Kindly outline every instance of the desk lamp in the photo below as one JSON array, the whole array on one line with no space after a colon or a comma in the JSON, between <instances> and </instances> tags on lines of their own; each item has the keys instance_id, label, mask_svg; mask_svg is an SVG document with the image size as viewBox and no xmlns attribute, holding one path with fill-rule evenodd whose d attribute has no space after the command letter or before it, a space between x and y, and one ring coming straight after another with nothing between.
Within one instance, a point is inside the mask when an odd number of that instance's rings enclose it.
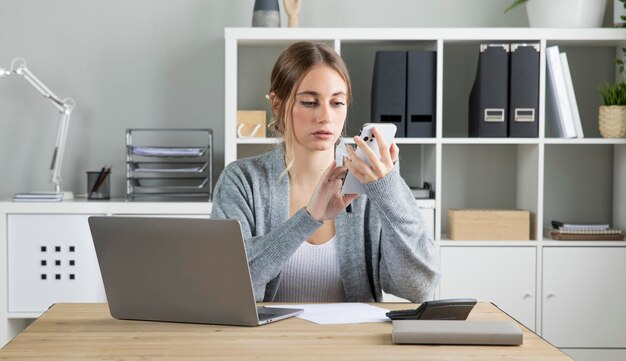
<instances>
[{"instance_id":1,"label":"desk lamp","mask_svg":"<svg viewBox=\"0 0 626 361\"><path fill-rule=\"evenodd\" d=\"M70 98L66 98L62 100L43 84L28 68L25 60L21 58L15 58L11 64L11 70L7 71L6 69L0 68L0 78L13 75L20 76L25 79L57 108L60 114L60 119L58 131L50 168L51 182L55 189L53 194L62 195L64 200L73 199L73 192L63 192L61 185L61 170L68 128L71 114L75 106L74 100ZM37 199L34 195L33 199Z\"/></svg>"}]
</instances>

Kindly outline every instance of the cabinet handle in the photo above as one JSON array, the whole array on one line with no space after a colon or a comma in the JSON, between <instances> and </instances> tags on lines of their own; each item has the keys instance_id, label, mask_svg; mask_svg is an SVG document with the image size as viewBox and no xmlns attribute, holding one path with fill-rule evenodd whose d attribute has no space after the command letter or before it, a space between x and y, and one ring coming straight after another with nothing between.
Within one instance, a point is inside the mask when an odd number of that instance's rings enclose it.
<instances>
[{"instance_id":1,"label":"cabinet handle","mask_svg":"<svg viewBox=\"0 0 626 361\"><path fill-rule=\"evenodd\" d=\"M532 294L527 292L527 294L526 292L523 296L523 300L524 299L532 298Z\"/></svg>"},{"instance_id":2,"label":"cabinet handle","mask_svg":"<svg viewBox=\"0 0 626 361\"><path fill-rule=\"evenodd\" d=\"M548 293L546 297L547 299L551 299L556 298L556 295L552 293Z\"/></svg>"}]
</instances>

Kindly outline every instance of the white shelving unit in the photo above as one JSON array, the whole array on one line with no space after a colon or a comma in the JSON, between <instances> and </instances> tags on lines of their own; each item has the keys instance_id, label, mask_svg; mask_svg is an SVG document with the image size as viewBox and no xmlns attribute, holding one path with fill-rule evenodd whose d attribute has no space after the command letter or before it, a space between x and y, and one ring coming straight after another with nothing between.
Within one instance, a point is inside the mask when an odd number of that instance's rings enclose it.
<instances>
[{"instance_id":1,"label":"white shelving unit","mask_svg":"<svg viewBox=\"0 0 626 361\"><path fill-rule=\"evenodd\" d=\"M589 312L577 297L626 300L626 292L621 285L626 284L626 273L606 268L602 263L602 254L612 254L610 265L619 268L626 264L626 242L564 242L545 239L543 230L553 219L607 223L626 230L626 139L602 139L597 128L597 108L601 102L596 88L602 81L614 81L615 46L626 46L626 29L451 28L226 28L225 36L225 164L246 156L258 154L276 145L276 139L236 139L236 110L269 110L265 97L273 64L280 52L291 43L301 40L321 41L330 45L344 58L351 73L354 101L348 114L347 126L348 136L356 133L362 123L370 121L370 93L375 50L437 50L436 133L435 138L400 138L395 141L400 147L403 178L412 186L430 182L436 191L435 208L435 240L441 251L443 273L438 298L466 296L494 302L559 347L581 359L610 359L626 357L626 313L608 302L600 302L602 306L615 307L601 313L605 318L599 323L589 323L587 318L577 318L577 313ZM551 137L546 126L545 110L546 106L545 58L541 56L540 73L539 136L535 138L469 138L467 123L468 96L475 76L479 44L488 42L537 42L543 55L547 46L556 45L567 52L585 135L585 139L559 139ZM446 213L449 208L521 208L531 211L531 241L448 241ZM564 265L585 267L585 282L592 282L594 287L581 287L579 292L563 270ZM590 342L580 343L581 338L600 332L598 324L606 324L614 334L610 343L596 342L597 338L589 336ZM581 331L576 337L560 329L559 324ZM583 266L579 255L587 252L596 255ZM555 311L554 300L559 300L558 309L571 311L568 317ZM558 290L547 290L554 285L559 285Z\"/></svg>"}]
</instances>

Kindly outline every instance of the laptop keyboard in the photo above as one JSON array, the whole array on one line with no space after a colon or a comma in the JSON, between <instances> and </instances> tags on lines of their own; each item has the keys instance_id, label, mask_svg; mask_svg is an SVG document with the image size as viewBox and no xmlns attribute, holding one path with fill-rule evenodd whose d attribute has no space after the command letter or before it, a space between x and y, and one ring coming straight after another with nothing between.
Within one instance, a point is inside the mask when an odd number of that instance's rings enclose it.
<instances>
[{"instance_id":1,"label":"laptop keyboard","mask_svg":"<svg viewBox=\"0 0 626 361\"><path fill-rule=\"evenodd\" d=\"M281 314L277 313L262 312L258 312L258 316L259 320L264 320L281 316Z\"/></svg>"}]
</instances>

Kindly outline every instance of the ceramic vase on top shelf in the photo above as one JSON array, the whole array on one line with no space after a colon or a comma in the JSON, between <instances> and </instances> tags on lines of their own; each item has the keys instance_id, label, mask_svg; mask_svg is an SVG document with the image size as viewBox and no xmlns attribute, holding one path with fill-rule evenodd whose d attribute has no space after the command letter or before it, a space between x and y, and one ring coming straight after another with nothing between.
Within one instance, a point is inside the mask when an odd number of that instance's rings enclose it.
<instances>
[{"instance_id":1,"label":"ceramic vase on top shelf","mask_svg":"<svg viewBox=\"0 0 626 361\"><path fill-rule=\"evenodd\" d=\"M626 0L613 0L614 2L614 25L617 27L625 27L626 25Z\"/></svg>"},{"instance_id":2,"label":"ceramic vase on top shelf","mask_svg":"<svg viewBox=\"0 0 626 361\"><path fill-rule=\"evenodd\" d=\"M252 27L280 27L280 13L278 0L255 0L252 23Z\"/></svg>"},{"instance_id":3,"label":"ceramic vase on top shelf","mask_svg":"<svg viewBox=\"0 0 626 361\"><path fill-rule=\"evenodd\" d=\"M607 0L527 0L526 5L528 18L530 27L569 28L582 28L601 27L604 16Z\"/></svg>"}]
</instances>

